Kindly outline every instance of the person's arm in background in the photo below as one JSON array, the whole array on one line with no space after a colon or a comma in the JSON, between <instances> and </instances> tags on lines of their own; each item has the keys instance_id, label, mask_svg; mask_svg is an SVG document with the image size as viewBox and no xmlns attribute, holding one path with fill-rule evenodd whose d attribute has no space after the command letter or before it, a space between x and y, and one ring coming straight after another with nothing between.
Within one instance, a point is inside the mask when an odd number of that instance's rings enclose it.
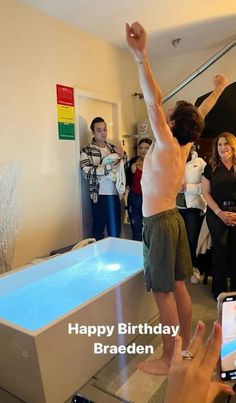
<instances>
[{"instance_id":1,"label":"person's arm in background","mask_svg":"<svg viewBox=\"0 0 236 403\"><path fill-rule=\"evenodd\" d=\"M217 74L213 77L213 81L215 88L211 93L202 103L198 108L199 111L203 118L207 115L214 106L222 93L227 86L229 84L228 79L225 75L221 74Z\"/></svg>"},{"instance_id":2,"label":"person's arm in background","mask_svg":"<svg viewBox=\"0 0 236 403\"><path fill-rule=\"evenodd\" d=\"M211 195L210 181L207 178L203 177L202 180L202 192L203 196L207 203L207 204L214 213L228 226L236 225L235 224L235 217L236 213L226 212L228 211L222 211L221 209Z\"/></svg>"}]
</instances>

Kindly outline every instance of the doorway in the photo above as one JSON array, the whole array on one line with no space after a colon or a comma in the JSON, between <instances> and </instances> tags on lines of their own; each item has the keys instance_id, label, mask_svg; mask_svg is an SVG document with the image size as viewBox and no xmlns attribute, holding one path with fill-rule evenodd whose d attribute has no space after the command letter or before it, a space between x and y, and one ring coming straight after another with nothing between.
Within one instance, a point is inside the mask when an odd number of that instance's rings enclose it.
<instances>
[{"instance_id":1,"label":"doorway","mask_svg":"<svg viewBox=\"0 0 236 403\"><path fill-rule=\"evenodd\" d=\"M120 102L109 99L100 95L84 91L76 90L75 93L75 107L76 129L76 146L78 173L78 200L79 222L79 229L80 239L85 239L92 236L92 224L91 201L89 194L88 182L81 173L80 166L80 151L83 146L91 142L92 136L90 129L90 124L94 117L99 116L103 118L106 121L108 130L108 134L107 141L117 145L121 145L121 140L119 139L120 115Z\"/></svg>"}]
</instances>

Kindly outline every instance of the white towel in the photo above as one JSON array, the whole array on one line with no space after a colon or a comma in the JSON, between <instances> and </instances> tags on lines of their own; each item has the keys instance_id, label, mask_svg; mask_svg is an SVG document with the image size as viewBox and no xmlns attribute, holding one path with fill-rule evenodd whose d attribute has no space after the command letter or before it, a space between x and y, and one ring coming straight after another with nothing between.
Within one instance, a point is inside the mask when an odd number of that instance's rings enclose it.
<instances>
[{"instance_id":1,"label":"white towel","mask_svg":"<svg viewBox=\"0 0 236 403\"><path fill-rule=\"evenodd\" d=\"M108 164L117 163L110 173L113 179L116 184L116 188L119 194L122 195L125 193L126 187L126 178L124 166L124 162L120 155L116 153L112 153L103 158L102 163L103 165Z\"/></svg>"},{"instance_id":2,"label":"white towel","mask_svg":"<svg viewBox=\"0 0 236 403\"><path fill-rule=\"evenodd\" d=\"M124 166L124 162L123 159L120 159L120 161L116 169L116 188L119 194L124 194L126 189L126 178Z\"/></svg>"}]
</instances>

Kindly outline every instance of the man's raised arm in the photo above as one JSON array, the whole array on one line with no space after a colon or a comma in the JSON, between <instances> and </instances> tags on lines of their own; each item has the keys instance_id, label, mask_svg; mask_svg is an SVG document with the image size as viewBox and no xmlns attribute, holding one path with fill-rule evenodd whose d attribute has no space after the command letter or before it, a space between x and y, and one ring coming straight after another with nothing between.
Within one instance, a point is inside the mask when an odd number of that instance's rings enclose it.
<instances>
[{"instance_id":1,"label":"man's raised arm","mask_svg":"<svg viewBox=\"0 0 236 403\"><path fill-rule=\"evenodd\" d=\"M138 68L141 88L143 93L153 131L157 141L163 142L167 142L171 140L171 133L166 121L166 120L162 105L162 93L160 88L154 77L149 64L147 56L147 35L143 27L138 22L134 22L132 25L126 24L126 39L130 49L134 56Z\"/></svg>"},{"instance_id":2,"label":"man's raised arm","mask_svg":"<svg viewBox=\"0 0 236 403\"><path fill-rule=\"evenodd\" d=\"M222 93L227 86L228 84L228 80L226 76L222 74L217 74L213 77L213 81L215 88L212 92L202 103L198 108L199 111L203 118L207 115L214 106Z\"/></svg>"}]
</instances>

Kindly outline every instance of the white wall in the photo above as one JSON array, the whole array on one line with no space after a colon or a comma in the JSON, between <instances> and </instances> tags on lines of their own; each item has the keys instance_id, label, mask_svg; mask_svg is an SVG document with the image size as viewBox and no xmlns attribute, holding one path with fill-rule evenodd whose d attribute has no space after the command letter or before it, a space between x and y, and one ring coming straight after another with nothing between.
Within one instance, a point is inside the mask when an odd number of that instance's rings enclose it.
<instances>
[{"instance_id":1,"label":"white wall","mask_svg":"<svg viewBox=\"0 0 236 403\"><path fill-rule=\"evenodd\" d=\"M14 268L25 264L35 257L47 254L52 250L78 241L77 203L76 199L77 181L76 147L74 141L58 140L55 83L67 85L94 92L115 99L121 100L121 135L135 131L135 119L131 94L139 89L136 68L130 54L107 44L103 41L35 10L16 0L1 0L0 27L1 70L0 75L0 113L1 135L0 162L19 160L23 162L23 172L20 184L21 220L14 260ZM140 117L144 107L140 107Z\"/></svg>"}]
</instances>

